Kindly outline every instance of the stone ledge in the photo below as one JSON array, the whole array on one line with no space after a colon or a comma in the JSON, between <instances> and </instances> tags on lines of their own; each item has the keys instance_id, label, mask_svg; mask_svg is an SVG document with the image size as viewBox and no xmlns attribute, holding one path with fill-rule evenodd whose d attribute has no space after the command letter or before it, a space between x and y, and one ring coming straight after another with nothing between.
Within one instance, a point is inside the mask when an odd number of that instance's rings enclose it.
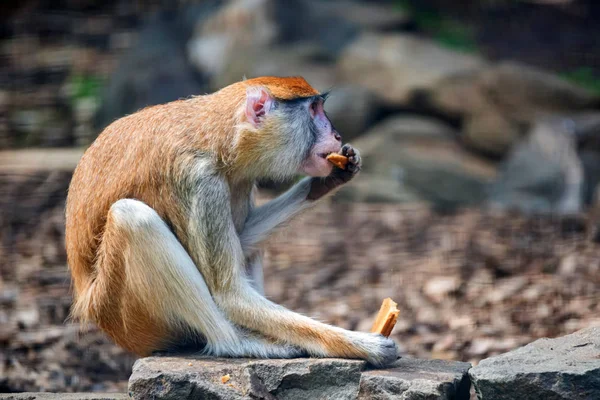
<instances>
[{"instance_id":1,"label":"stone ledge","mask_svg":"<svg viewBox=\"0 0 600 400\"><path fill-rule=\"evenodd\" d=\"M468 377L469 363L434 360L423 360L406 358L399 360L390 368L383 370L369 370L364 361L339 359L300 359L282 360L224 359L190 357L151 357L138 360L134 366L129 383L129 394L135 399L185 399L200 398L223 399L352 399L371 399L380 400L398 398L407 399L469 399L470 382Z\"/></svg>"},{"instance_id":2,"label":"stone ledge","mask_svg":"<svg viewBox=\"0 0 600 400\"><path fill-rule=\"evenodd\" d=\"M122 400L129 399L129 395L122 393L47 393L26 392L22 393L0 394L0 399L5 400Z\"/></svg>"},{"instance_id":3,"label":"stone ledge","mask_svg":"<svg viewBox=\"0 0 600 400\"><path fill-rule=\"evenodd\" d=\"M583 399L600 399L600 326L585 329L569 335L553 339L546 338L537 340L527 345L504 354L483 360L469 372L479 399L483 400L534 399L570 400Z\"/></svg>"},{"instance_id":4,"label":"stone ledge","mask_svg":"<svg viewBox=\"0 0 600 400\"><path fill-rule=\"evenodd\" d=\"M358 399L395 399L399 398L406 399L454 399L458 400L469 399L470 383L467 373L471 366L469 363L443 360L427 360L404 358L395 363L392 368L381 370L369 370L362 373L360 383L360 389Z\"/></svg>"}]
</instances>

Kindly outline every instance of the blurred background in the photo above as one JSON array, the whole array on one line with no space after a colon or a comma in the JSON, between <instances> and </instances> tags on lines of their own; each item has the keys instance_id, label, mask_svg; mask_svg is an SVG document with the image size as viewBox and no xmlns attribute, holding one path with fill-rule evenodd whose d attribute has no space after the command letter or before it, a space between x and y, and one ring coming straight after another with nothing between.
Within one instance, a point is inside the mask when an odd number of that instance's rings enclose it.
<instances>
[{"instance_id":1,"label":"blurred background","mask_svg":"<svg viewBox=\"0 0 600 400\"><path fill-rule=\"evenodd\" d=\"M72 296L64 246L64 204L71 173L84 150L109 122L149 105L211 92L244 77L302 75L319 90L334 90L325 108L344 139L363 151L364 171L334 197L292 223L292 227L267 244L265 272L267 296L295 310L349 329L369 330L384 296L397 300L401 312L393 337L408 356L474 361L512 349L540 337L563 335L600 322L600 234L597 228L600 205L600 3L593 0L424 0L352 1L285 0L176 1L4 0L0 7L0 391L125 391L134 357L115 346L93 327L83 331L67 319ZM260 196L267 200L285 187L266 182Z\"/></svg>"}]
</instances>

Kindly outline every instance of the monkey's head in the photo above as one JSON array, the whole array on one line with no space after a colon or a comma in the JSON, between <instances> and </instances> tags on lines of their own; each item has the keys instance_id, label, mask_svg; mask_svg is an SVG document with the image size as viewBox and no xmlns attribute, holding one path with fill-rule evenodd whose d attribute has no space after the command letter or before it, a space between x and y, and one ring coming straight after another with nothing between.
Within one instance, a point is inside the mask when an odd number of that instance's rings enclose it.
<instances>
[{"instance_id":1,"label":"monkey's head","mask_svg":"<svg viewBox=\"0 0 600 400\"><path fill-rule=\"evenodd\" d=\"M326 159L327 154L340 151L342 138L332 125L324 110L324 105L327 95L319 93L302 78L296 77L287 78L263 77L240 82L246 87L241 118L243 122L239 127L234 147L237 154L238 166L242 166L250 173L262 178L281 179L289 178L298 172L313 176L326 176L330 174L333 167Z\"/></svg>"}]
</instances>

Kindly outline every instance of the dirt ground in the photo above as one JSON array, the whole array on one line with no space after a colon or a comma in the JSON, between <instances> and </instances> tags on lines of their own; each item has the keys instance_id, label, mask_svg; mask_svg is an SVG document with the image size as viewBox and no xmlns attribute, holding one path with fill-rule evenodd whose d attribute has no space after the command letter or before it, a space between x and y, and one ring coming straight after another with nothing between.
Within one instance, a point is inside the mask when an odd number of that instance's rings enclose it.
<instances>
[{"instance_id":1,"label":"dirt ground","mask_svg":"<svg viewBox=\"0 0 600 400\"><path fill-rule=\"evenodd\" d=\"M515 214L466 210L450 215L440 215L421 205L339 204L326 201L300 217L267 244L265 259L266 292L269 298L294 310L349 329L369 330L383 298L390 296L398 302L401 313L392 336L407 355L476 362L480 359L512 349L540 337L564 335L600 322L600 246L587 238L588 216L564 218L526 217ZM66 321L70 304L70 282L65 260L63 215L64 195L70 176L67 172L0 174L0 391L125 391L134 357L118 348L93 327L82 334L77 324Z\"/></svg>"}]
</instances>

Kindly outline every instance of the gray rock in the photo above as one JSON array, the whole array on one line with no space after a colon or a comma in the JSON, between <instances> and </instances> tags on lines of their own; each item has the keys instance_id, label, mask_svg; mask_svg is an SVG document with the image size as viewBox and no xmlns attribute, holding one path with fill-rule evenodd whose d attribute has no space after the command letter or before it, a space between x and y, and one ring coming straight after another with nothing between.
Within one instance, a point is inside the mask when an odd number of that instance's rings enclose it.
<instances>
[{"instance_id":1,"label":"gray rock","mask_svg":"<svg viewBox=\"0 0 600 400\"><path fill-rule=\"evenodd\" d=\"M231 65L263 48L273 45L277 32L277 24L272 11L274 6L270 0L241 0L227 3L206 19L198 22L193 35L187 43L187 57L198 72L209 77L213 81L217 78L217 83L211 82L212 90L217 90L221 75L231 68ZM242 71L242 75L235 77L237 82L248 71ZM245 66L237 66L233 67L243 68Z\"/></svg>"},{"instance_id":2,"label":"gray rock","mask_svg":"<svg viewBox=\"0 0 600 400\"><path fill-rule=\"evenodd\" d=\"M335 0L331 1L311 0L286 0L285 2L273 1L273 13L278 25L278 42L287 44L301 42L310 42L316 44L328 53L336 57L363 31L389 31L402 28L410 22L409 16L392 5L381 2L368 2L352 0Z\"/></svg>"},{"instance_id":3,"label":"gray rock","mask_svg":"<svg viewBox=\"0 0 600 400\"><path fill-rule=\"evenodd\" d=\"M407 106L413 101L415 96L429 93L443 80L456 75L478 70L484 65L483 61L476 56L450 51L429 40L406 34L385 34L365 33L343 51L338 64L339 71L344 81L363 86L373 91L388 103L394 106Z\"/></svg>"},{"instance_id":4,"label":"gray rock","mask_svg":"<svg viewBox=\"0 0 600 400\"><path fill-rule=\"evenodd\" d=\"M323 59L333 60L362 30L386 30L404 25L407 21L406 15L387 5L373 4L351 1L292 0L281 2L270 0L239 0L227 4L198 25L193 36L187 44L188 58L198 71L209 78L211 90L216 90L228 84L240 80L242 76L251 77L266 75L286 76L301 75L314 85L326 89L332 85L335 72L331 65L323 65ZM323 55L321 60L309 60L300 47L308 45L317 49Z\"/></svg>"},{"instance_id":5,"label":"gray rock","mask_svg":"<svg viewBox=\"0 0 600 400\"><path fill-rule=\"evenodd\" d=\"M583 200L584 203L591 206L596 204L598 190L600 183L600 152L596 150L583 150L579 152L579 157L583 166L585 183L584 187Z\"/></svg>"},{"instance_id":6,"label":"gray rock","mask_svg":"<svg viewBox=\"0 0 600 400\"><path fill-rule=\"evenodd\" d=\"M317 398L340 399L355 399L359 389L360 373L364 366L364 361L329 359L255 360L231 359L172 358L152 357L138 360L133 367L133 372L129 382L129 390L134 399L172 399L181 400L189 398L238 399L260 398L265 399L306 399ZM223 383L223 376L231 378Z\"/></svg>"},{"instance_id":7,"label":"gray rock","mask_svg":"<svg viewBox=\"0 0 600 400\"><path fill-rule=\"evenodd\" d=\"M600 98L592 93L581 87L568 82L552 74L536 68L512 62L504 62L487 68L475 69L459 74L449 75L439 81L437 86L433 88L430 99L435 107L441 111L454 115L468 115L472 113L479 113L483 110L492 106L496 107L505 114L511 113L514 120L520 122L526 122L538 118L540 114L555 113L562 111L592 109L598 107Z\"/></svg>"},{"instance_id":8,"label":"gray rock","mask_svg":"<svg viewBox=\"0 0 600 400\"><path fill-rule=\"evenodd\" d=\"M580 212L584 204L584 191L585 179L584 168L577 152L577 139L574 118L551 117L538 120L528 138L516 146L501 167L498 178L491 187L490 196L490 204L494 207L504 209L516 209L526 212L536 213L541 212L552 212L567 214Z\"/></svg>"},{"instance_id":9,"label":"gray rock","mask_svg":"<svg viewBox=\"0 0 600 400\"><path fill-rule=\"evenodd\" d=\"M363 158L363 169L359 178L354 180L340 190L335 198L341 201L427 202L439 208L449 209L465 205L477 205L485 200L488 187L495 177L496 170L493 164L470 153L461 147L455 140L457 134L453 129L442 123L433 119L416 116L397 116L389 118L378 124L361 137L351 143L360 150Z\"/></svg>"},{"instance_id":10,"label":"gray rock","mask_svg":"<svg viewBox=\"0 0 600 400\"><path fill-rule=\"evenodd\" d=\"M405 11L390 4L378 4L374 2L361 2L353 0L340 0L323 2L318 0L309 0L310 6L314 13L328 16L329 17L336 17L341 19L364 30L379 31L389 31L401 29L411 21L409 14Z\"/></svg>"},{"instance_id":11,"label":"gray rock","mask_svg":"<svg viewBox=\"0 0 600 400\"><path fill-rule=\"evenodd\" d=\"M577 140L578 154L583 166L584 174L584 203L587 205L595 204L598 198L596 195L600 182L600 113L596 112L590 113L583 113L566 118L571 129Z\"/></svg>"},{"instance_id":12,"label":"gray rock","mask_svg":"<svg viewBox=\"0 0 600 400\"><path fill-rule=\"evenodd\" d=\"M562 114L597 108L600 103L600 99L595 95L550 73L531 67L515 63L501 63L489 68L473 70L446 76L426 93L429 106L440 113L465 120L465 142L473 148L495 156L504 156L541 116L552 114Z\"/></svg>"},{"instance_id":13,"label":"gray rock","mask_svg":"<svg viewBox=\"0 0 600 400\"><path fill-rule=\"evenodd\" d=\"M25 393L0 394L0 399L7 400L120 400L129 398L127 394L123 393L46 393L24 392Z\"/></svg>"},{"instance_id":14,"label":"gray rock","mask_svg":"<svg viewBox=\"0 0 600 400\"><path fill-rule=\"evenodd\" d=\"M330 3L317 0L288 0L284 2L271 0L274 6L272 12L276 19L278 26L278 42L287 44L303 42L308 42L316 44L329 54L336 56L359 34L360 27L348 20L332 12L331 8L322 3Z\"/></svg>"},{"instance_id":15,"label":"gray rock","mask_svg":"<svg viewBox=\"0 0 600 400\"><path fill-rule=\"evenodd\" d=\"M468 370L472 366L468 363L439 360L422 360L406 358L397 361L390 369L366 371L362 374L358 399L371 400L404 399L469 399L470 381L468 377Z\"/></svg>"},{"instance_id":16,"label":"gray rock","mask_svg":"<svg viewBox=\"0 0 600 400\"><path fill-rule=\"evenodd\" d=\"M286 46L245 47L231 52L228 56L229 62L216 74L211 77L211 90L217 90L232 83L239 81L244 77L250 78L262 76L303 76L316 90L325 91L336 85L335 70L323 50L316 46L308 44L291 44Z\"/></svg>"},{"instance_id":17,"label":"gray rock","mask_svg":"<svg viewBox=\"0 0 600 400\"><path fill-rule=\"evenodd\" d=\"M532 116L537 118L539 111L554 112L592 108L599 106L599 98L591 92L584 88L573 84L553 74L531 67L516 63L505 62L481 72L479 79L482 89L488 92L498 105L515 113L517 118L530 120Z\"/></svg>"},{"instance_id":18,"label":"gray rock","mask_svg":"<svg viewBox=\"0 0 600 400\"><path fill-rule=\"evenodd\" d=\"M371 92L359 86L348 85L338 86L334 87L330 95L325 104L325 109L333 124L342 136L344 142L352 140L366 132L367 128L371 126L376 117L379 110L379 105L377 100Z\"/></svg>"},{"instance_id":19,"label":"gray rock","mask_svg":"<svg viewBox=\"0 0 600 400\"><path fill-rule=\"evenodd\" d=\"M591 400L600 398L600 327L591 327L566 336L553 339L540 339L516 350L483 360L469 372L479 399L484 400L490 399L497 400L519 399L524 400L542 399L551 400Z\"/></svg>"},{"instance_id":20,"label":"gray rock","mask_svg":"<svg viewBox=\"0 0 600 400\"><path fill-rule=\"evenodd\" d=\"M500 157L506 155L511 149L522 137L524 133L521 126L508 118L494 106L490 106L480 112L474 112L470 117L466 118L462 136L463 141L469 148L477 151L483 154L495 157Z\"/></svg>"},{"instance_id":21,"label":"gray rock","mask_svg":"<svg viewBox=\"0 0 600 400\"><path fill-rule=\"evenodd\" d=\"M245 359L216 359L192 357L177 358L173 357L152 357L137 360L129 384L130 395L135 399L175 399L200 398L223 399L371 399L468 399L470 383L467 372L470 366L466 363L431 360L401 359L387 370L369 370L362 372L366 365L364 361L336 359L249 360Z\"/></svg>"}]
</instances>

